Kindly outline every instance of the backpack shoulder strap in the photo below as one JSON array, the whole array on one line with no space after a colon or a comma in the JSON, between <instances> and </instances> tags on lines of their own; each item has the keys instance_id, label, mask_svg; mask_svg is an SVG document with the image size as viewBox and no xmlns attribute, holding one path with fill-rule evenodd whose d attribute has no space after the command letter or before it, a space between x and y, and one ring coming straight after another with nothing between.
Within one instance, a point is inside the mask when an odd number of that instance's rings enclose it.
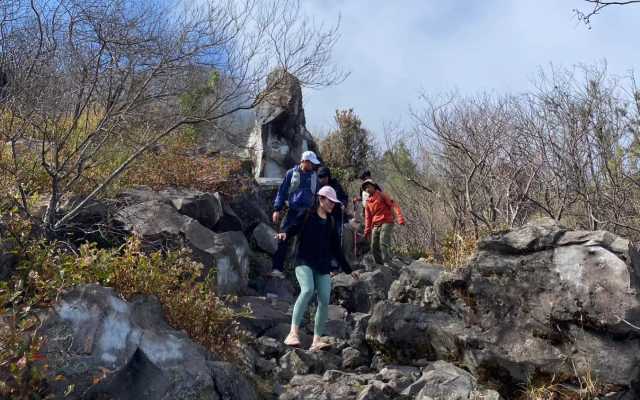
<instances>
[{"instance_id":1,"label":"backpack shoulder strap","mask_svg":"<svg viewBox=\"0 0 640 400\"><path fill-rule=\"evenodd\" d=\"M317 184L317 180L318 180L316 171L315 173L314 171L311 178L311 183L310 188L313 196L314 195L316 194Z\"/></svg>"},{"instance_id":2,"label":"backpack shoulder strap","mask_svg":"<svg viewBox=\"0 0 640 400\"><path fill-rule=\"evenodd\" d=\"M293 170L288 192L288 195L290 195L296 191L297 191L300 185L301 176L300 175L299 167L297 166L292 169Z\"/></svg>"}]
</instances>

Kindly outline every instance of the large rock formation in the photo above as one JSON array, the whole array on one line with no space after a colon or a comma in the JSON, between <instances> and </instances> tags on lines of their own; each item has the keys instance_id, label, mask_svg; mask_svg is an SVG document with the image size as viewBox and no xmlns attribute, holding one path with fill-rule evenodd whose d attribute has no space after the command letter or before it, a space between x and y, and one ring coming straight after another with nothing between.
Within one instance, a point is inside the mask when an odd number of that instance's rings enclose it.
<instances>
[{"instance_id":1,"label":"large rock formation","mask_svg":"<svg viewBox=\"0 0 640 400\"><path fill-rule=\"evenodd\" d=\"M65 294L49 313L40 332L45 339L44 353L50 373L47 380L50 388L56 398L77 399L99 399L103 398L148 400L167 399L223 399L252 400L258 398L254 387L238 368L228 363L217 360L203 348L190 340L184 332L173 330L163 319L161 306L153 298L141 297L126 303L110 289L95 285L78 286Z\"/></svg>"},{"instance_id":2,"label":"large rock formation","mask_svg":"<svg viewBox=\"0 0 640 400\"><path fill-rule=\"evenodd\" d=\"M315 150L316 146L311 134L307 131L300 84L297 78L288 72L278 69L268 74L267 87L261 95L262 99L253 112L245 112L232 115L220 122L224 127L211 128L210 137L205 147L207 151L225 153L253 161L254 175L259 182L269 184L279 183L286 171L298 162L302 152L306 150Z\"/></svg>"},{"instance_id":3,"label":"large rock formation","mask_svg":"<svg viewBox=\"0 0 640 400\"><path fill-rule=\"evenodd\" d=\"M634 281L639 265L631 261L637 257L628 241L607 232L569 231L553 224L527 226L485 239L479 245L479 252L467 267L453 273L433 274L429 268L418 274L410 268L405 269L402 280L410 276L419 277L420 285L407 285L409 290L399 290L400 282L393 283L390 296L405 303L381 302L374 309L366 336L370 345L392 359L411 364L423 359L427 362L443 359L458 362L475 375L500 387L503 395L511 396L529 382L553 377L556 382L579 386L585 382L598 382L598 390L622 393L636 390L640 376L640 329L640 303ZM432 299L428 304L418 301L420 288Z\"/></svg>"},{"instance_id":4,"label":"large rock formation","mask_svg":"<svg viewBox=\"0 0 640 400\"><path fill-rule=\"evenodd\" d=\"M253 150L254 158L254 173L256 178L274 178L281 179L286 171L298 162L303 151L311 149L315 146L311 134L306 130L301 87L296 77L283 70L276 70L269 74L267 82L267 91L263 101L259 104L256 110L256 124L250 138L250 146Z\"/></svg>"},{"instance_id":5,"label":"large rock formation","mask_svg":"<svg viewBox=\"0 0 640 400\"><path fill-rule=\"evenodd\" d=\"M220 294L240 294L246 292L249 275L250 249L246 238L242 232L239 220L235 225L238 230L230 231L219 230L222 221L234 218L235 214L225 205L219 195L187 190L172 190L157 192L142 188L124 193L122 197L132 204L117 212L115 218L125 230L134 233L145 241L148 246L167 247L186 246L191 249L195 258L204 264L207 269L214 268L216 276L216 291Z\"/></svg>"}]
</instances>

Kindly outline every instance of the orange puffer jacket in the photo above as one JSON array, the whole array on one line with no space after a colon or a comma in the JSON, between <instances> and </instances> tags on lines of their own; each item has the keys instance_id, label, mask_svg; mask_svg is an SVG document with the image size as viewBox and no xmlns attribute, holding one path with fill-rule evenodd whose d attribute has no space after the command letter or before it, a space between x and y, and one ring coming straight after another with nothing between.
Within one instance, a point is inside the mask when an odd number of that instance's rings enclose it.
<instances>
[{"instance_id":1,"label":"orange puffer jacket","mask_svg":"<svg viewBox=\"0 0 640 400\"><path fill-rule=\"evenodd\" d=\"M386 194L380 191L377 191L368 198L365 210L365 235L368 236L375 225L376 226L385 223L394 223L394 210L399 224L403 225L405 221L404 217L398 205Z\"/></svg>"}]
</instances>

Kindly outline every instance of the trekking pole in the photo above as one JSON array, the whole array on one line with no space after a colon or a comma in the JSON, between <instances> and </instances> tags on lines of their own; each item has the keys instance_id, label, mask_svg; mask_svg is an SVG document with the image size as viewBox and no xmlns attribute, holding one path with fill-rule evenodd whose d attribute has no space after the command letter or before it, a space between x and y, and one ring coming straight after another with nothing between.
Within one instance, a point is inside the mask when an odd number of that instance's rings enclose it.
<instances>
[{"instance_id":1,"label":"trekking pole","mask_svg":"<svg viewBox=\"0 0 640 400\"><path fill-rule=\"evenodd\" d=\"M354 229L354 261L357 260L357 229Z\"/></svg>"}]
</instances>

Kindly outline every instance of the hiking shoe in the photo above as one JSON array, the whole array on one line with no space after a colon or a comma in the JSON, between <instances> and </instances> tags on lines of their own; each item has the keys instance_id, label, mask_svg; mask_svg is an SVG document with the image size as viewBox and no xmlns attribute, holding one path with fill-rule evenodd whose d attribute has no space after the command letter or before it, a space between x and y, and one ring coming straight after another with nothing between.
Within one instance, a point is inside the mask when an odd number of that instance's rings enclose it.
<instances>
[{"instance_id":1,"label":"hiking shoe","mask_svg":"<svg viewBox=\"0 0 640 400\"><path fill-rule=\"evenodd\" d=\"M284 279L285 277L284 273L282 271L278 270L272 270L271 275L272 277L280 279Z\"/></svg>"}]
</instances>

